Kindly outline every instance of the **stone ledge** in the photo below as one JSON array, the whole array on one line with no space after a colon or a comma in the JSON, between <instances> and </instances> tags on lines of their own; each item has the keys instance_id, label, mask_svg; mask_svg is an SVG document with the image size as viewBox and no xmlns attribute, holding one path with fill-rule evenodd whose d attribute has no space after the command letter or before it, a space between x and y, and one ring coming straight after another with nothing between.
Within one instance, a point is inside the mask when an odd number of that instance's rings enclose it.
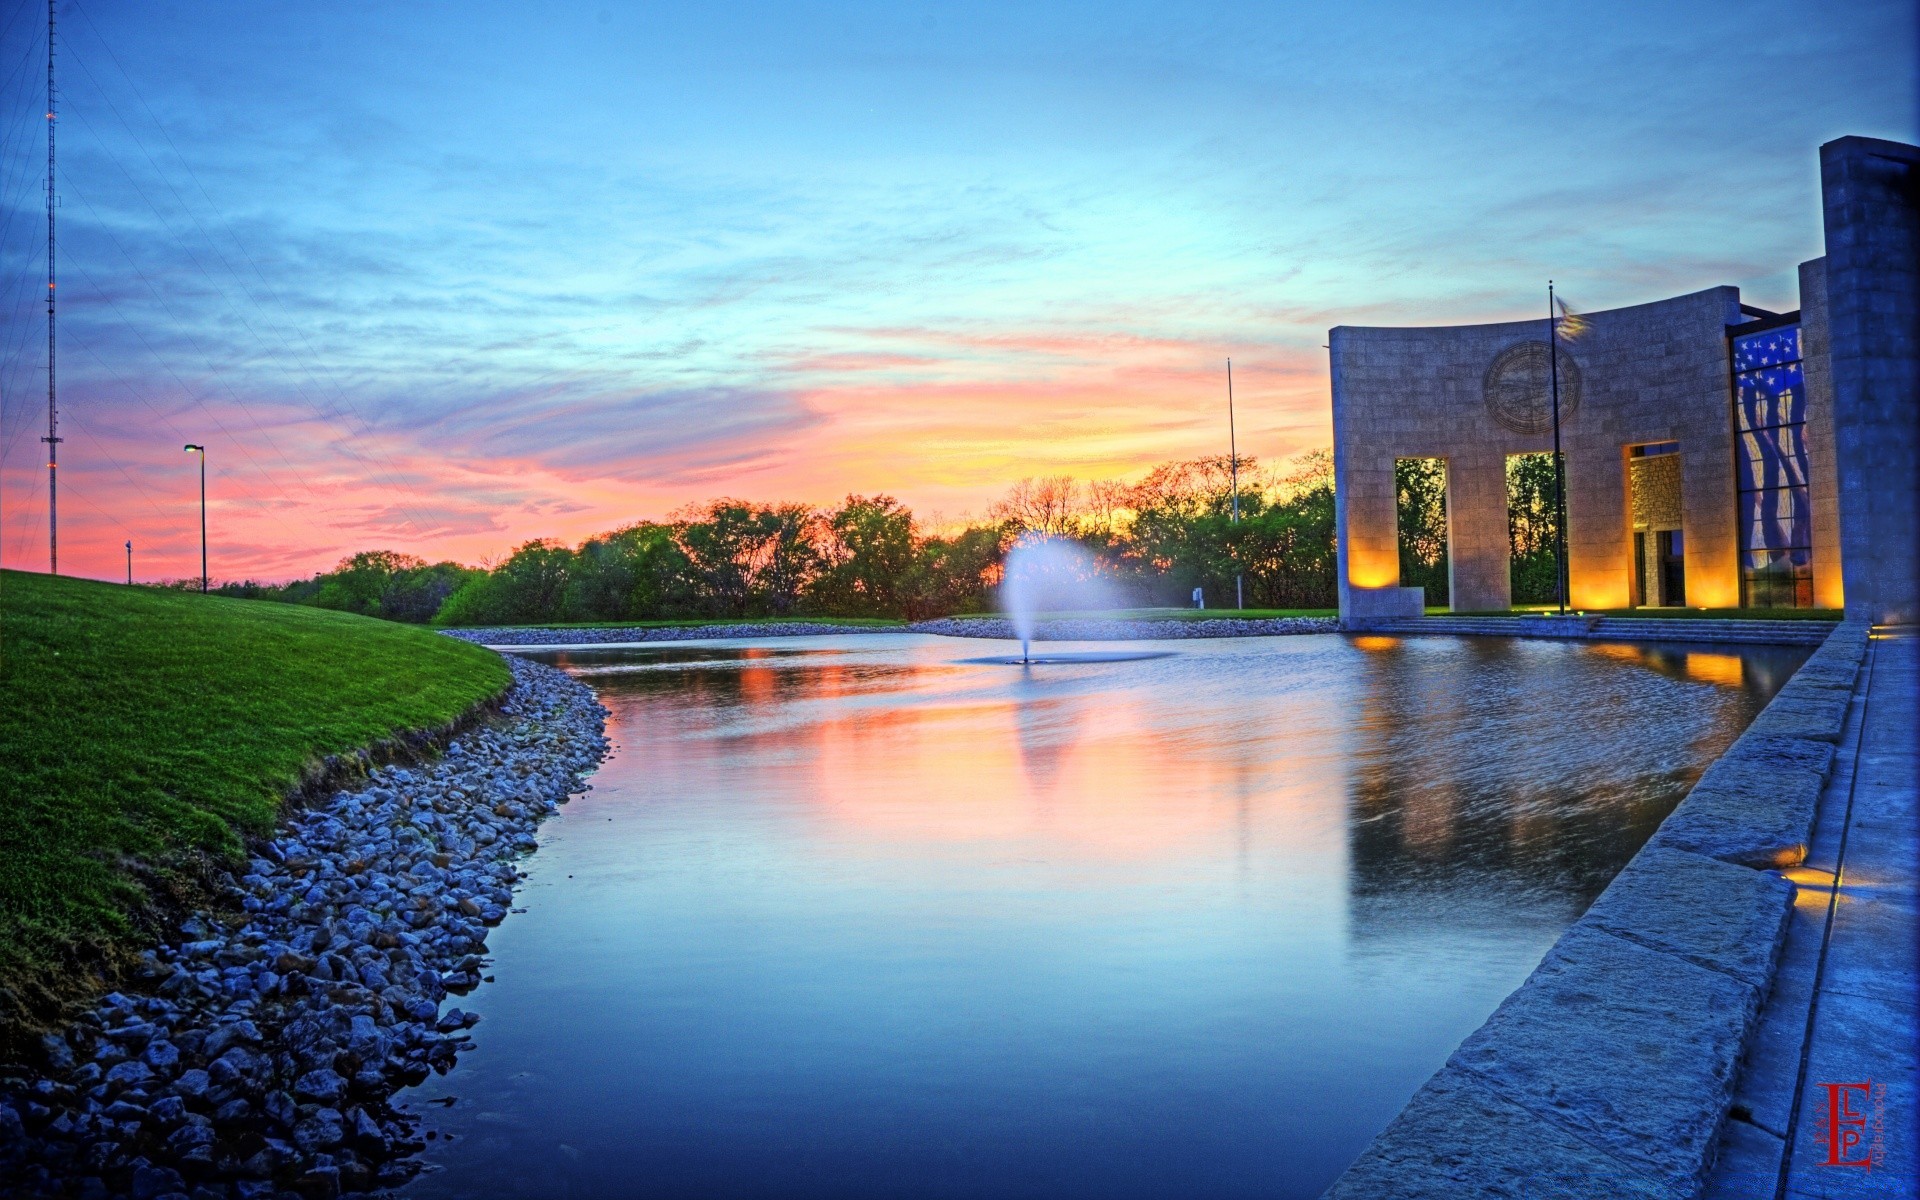
<instances>
[{"instance_id":1,"label":"stone ledge","mask_svg":"<svg viewBox=\"0 0 1920 1200\"><path fill-rule=\"evenodd\" d=\"M1589 911L1584 922L1652 949L1673 954L1697 965L1719 971L1761 990L1770 986L1793 903L1794 886L1781 877L1664 846L1648 846L1614 880Z\"/></svg>"},{"instance_id":2,"label":"stone ledge","mask_svg":"<svg viewBox=\"0 0 1920 1200\"><path fill-rule=\"evenodd\" d=\"M1805 860L1823 778L1811 771L1722 758L1700 781L1655 833L1648 845L1690 852L1748 867L1782 869Z\"/></svg>"},{"instance_id":3,"label":"stone ledge","mask_svg":"<svg viewBox=\"0 0 1920 1200\"><path fill-rule=\"evenodd\" d=\"M1704 1179L1731 1096L1740 1054L1760 1007L1760 988L1601 930L1583 920L1562 937L1536 971L1453 1055L1448 1065L1471 1070L1532 1110L1604 1149L1674 1196L1694 1194Z\"/></svg>"},{"instance_id":4,"label":"stone ledge","mask_svg":"<svg viewBox=\"0 0 1920 1200\"><path fill-rule=\"evenodd\" d=\"M1325 1200L1460 1200L1495 1197L1505 1200L1590 1200L1597 1196L1653 1200L1666 1194L1634 1165L1627 1164L1507 1098L1469 1071L1448 1065L1427 1082L1388 1127L1325 1194Z\"/></svg>"},{"instance_id":5,"label":"stone ledge","mask_svg":"<svg viewBox=\"0 0 1920 1200\"><path fill-rule=\"evenodd\" d=\"M1781 694L1707 773L1585 915L1568 930L1521 987L1467 1040L1326 1194L1328 1200L1477 1197L1699 1196L1712 1163L1742 1057L1772 980L1794 892L1789 882L1739 864L1770 865L1803 859L1820 790L1831 770L1838 728L1826 737L1826 721L1843 723L1869 632L1862 622L1845 622L1807 662L1813 671L1795 695Z\"/></svg>"}]
</instances>

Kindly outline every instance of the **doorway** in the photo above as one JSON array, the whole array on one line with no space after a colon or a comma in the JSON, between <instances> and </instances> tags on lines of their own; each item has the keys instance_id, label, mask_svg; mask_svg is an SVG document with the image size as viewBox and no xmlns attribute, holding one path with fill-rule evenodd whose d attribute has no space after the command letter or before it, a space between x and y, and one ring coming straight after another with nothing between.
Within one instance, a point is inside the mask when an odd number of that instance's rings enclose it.
<instances>
[{"instance_id":1,"label":"doorway","mask_svg":"<svg viewBox=\"0 0 1920 1200\"><path fill-rule=\"evenodd\" d=\"M1659 605L1666 607L1685 606L1686 600L1683 532L1678 529L1658 531L1657 538L1659 561Z\"/></svg>"}]
</instances>

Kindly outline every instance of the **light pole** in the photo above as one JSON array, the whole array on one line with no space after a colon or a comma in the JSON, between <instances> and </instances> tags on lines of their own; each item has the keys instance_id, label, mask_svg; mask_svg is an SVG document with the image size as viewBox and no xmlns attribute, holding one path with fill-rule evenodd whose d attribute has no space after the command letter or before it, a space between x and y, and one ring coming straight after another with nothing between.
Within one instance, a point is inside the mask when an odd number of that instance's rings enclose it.
<instances>
[{"instance_id":1,"label":"light pole","mask_svg":"<svg viewBox=\"0 0 1920 1200\"><path fill-rule=\"evenodd\" d=\"M202 580L202 590L204 595L208 590L205 472L206 452L204 445L186 444L183 449L189 453L199 454L200 478L200 515L201 537Z\"/></svg>"},{"instance_id":2,"label":"light pole","mask_svg":"<svg viewBox=\"0 0 1920 1200\"><path fill-rule=\"evenodd\" d=\"M1231 359L1227 358L1227 385L1229 404L1230 436L1231 523L1237 527L1239 520L1239 502L1237 478L1237 437L1235 426L1231 369ZM1238 546L1235 550L1236 568L1236 610L1244 609L1243 576L1238 569Z\"/></svg>"},{"instance_id":3,"label":"light pole","mask_svg":"<svg viewBox=\"0 0 1920 1200\"><path fill-rule=\"evenodd\" d=\"M132 544L130 539L125 542L127 573L127 583L130 587L133 582L132 553Z\"/></svg>"}]
</instances>

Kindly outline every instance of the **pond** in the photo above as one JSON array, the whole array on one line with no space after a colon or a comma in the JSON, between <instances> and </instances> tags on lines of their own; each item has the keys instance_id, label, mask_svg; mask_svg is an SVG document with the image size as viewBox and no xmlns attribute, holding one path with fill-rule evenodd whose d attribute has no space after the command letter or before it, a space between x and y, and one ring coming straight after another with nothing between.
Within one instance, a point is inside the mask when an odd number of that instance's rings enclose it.
<instances>
[{"instance_id":1,"label":"pond","mask_svg":"<svg viewBox=\"0 0 1920 1200\"><path fill-rule=\"evenodd\" d=\"M409 1197L1315 1197L1532 967L1804 658L1805 650L1476 639L1312 636L1149 643L1163 658L1025 668L965 662L1004 644L893 634L547 653L600 691L615 748L588 793L544 826L517 912L493 933L491 980L458 1004L483 1016L458 1067L407 1095L434 1137Z\"/></svg>"}]
</instances>

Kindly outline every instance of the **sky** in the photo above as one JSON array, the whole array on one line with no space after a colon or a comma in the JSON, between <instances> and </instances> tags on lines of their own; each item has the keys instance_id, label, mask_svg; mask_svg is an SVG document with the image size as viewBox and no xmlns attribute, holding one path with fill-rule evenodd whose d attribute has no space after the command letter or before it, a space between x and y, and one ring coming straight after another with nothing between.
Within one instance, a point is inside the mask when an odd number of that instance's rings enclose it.
<instances>
[{"instance_id":1,"label":"sky","mask_svg":"<svg viewBox=\"0 0 1920 1200\"><path fill-rule=\"evenodd\" d=\"M58 0L60 570L122 579L128 539L140 580L198 575L198 462L179 447L206 444L211 574L286 580L374 547L480 564L535 536L571 541L720 496L829 504L850 493L895 495L932 526L976 516L1020 477L1136 478L1156 462L1227 452L1226 359L1232 357L1239 450L1271 463L1331 442L1325 334L1333 325L1457 324L1540 316L1549 276L1579 308L1603 309L1731 283L1762 308L1796 308L1794 266L1820 254L1817 145L1848 133L1915 141L1915 23L1910 2L1326 4L506 3ZM45 3L0 2L0 566L46 570Z\"/></svg>"}]
</instances>

